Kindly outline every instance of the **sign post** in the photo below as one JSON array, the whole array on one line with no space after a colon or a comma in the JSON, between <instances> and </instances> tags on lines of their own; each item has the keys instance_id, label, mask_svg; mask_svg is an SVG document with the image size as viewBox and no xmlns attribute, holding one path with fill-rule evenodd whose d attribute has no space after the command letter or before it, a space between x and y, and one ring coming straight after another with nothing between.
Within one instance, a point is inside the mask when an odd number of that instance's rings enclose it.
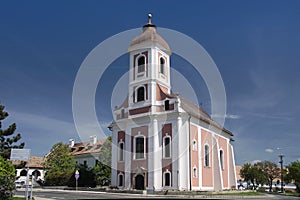
<instances>
[{"instance_id":1,"label":"sign post","mask_svg":"<svg viewBox=\"0 0 300 200\"><path fill-rule=\"evenodd\" d=\"M11 149L11 153L10 160L14 160L27 161L27 172L26 183L25 196L26 200L28 200L28 193L29 177L29 171L30 159L30 155L31 149ZM30 199L32 199L32 187L31 190L31 194Z\"/></svg>"},{"instance_id":2,"label":"sign post","mask_svg":"<svg viewBox=\"0 0 300 200\"><path fill-rule=\"evenodd\" d=\"M78 185L79 171L77 169L75 173L76 185L76 192L78 189Z\"/></svg>"}]
</instances>

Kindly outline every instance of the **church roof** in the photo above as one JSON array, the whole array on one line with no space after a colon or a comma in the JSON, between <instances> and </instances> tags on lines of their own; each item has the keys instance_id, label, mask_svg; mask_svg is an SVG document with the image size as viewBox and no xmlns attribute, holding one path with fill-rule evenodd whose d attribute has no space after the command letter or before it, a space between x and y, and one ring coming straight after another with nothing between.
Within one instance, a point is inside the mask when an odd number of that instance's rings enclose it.
<instances>
[{"instance_id":1,"label":"church roof","mask_svg":"<svg viewBox=\"0 0 300 200\"><path fill-rule=\"evenodd\" d=\"M170 54L171 52L171 50L169 46L165 40L156 32L156 27L155 25L151 23L151 15L149 15L148 18L148 22L147 24L143 26L143 33L132 40L131 43L130 48L134 46L139 45L145 43L151 42L159 45L161 49Z\"/></svg>"}]
</instances>

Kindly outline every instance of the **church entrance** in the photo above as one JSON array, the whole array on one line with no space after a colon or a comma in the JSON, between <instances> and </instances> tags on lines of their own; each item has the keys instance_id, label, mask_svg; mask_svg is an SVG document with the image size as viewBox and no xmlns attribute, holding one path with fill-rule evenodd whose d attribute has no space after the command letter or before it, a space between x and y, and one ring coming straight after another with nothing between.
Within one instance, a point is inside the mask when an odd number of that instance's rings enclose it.
<instances>
[{"instance_id":1,"label":"church entrance","mask_svg":"<svg viewBox=\"0 0 300 200\"><path fill-rule=\"evenodd\" d=\"M135 179L135 189L140 190L144 190L145 188L144 187L145 179L143 175L140 174L136 176Z\"/></svg>"}]
</instances>

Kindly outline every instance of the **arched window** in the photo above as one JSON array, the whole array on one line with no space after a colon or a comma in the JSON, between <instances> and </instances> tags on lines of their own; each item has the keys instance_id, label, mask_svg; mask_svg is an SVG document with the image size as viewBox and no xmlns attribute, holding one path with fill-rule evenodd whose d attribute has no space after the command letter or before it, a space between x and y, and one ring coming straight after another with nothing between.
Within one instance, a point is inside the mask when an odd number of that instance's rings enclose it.
<instances>
[{"instance_id":1,"label":"arched window","mask_svg":"<svg viewBox=\"0 0 300 200\"><path fill-rule=\"evenodd\" d=\"M170 158L171 156L171 137L169 136L165 136L163 141L164 149L163 147L164 153L164 158Z\"/></svg>"},{"instance_id":2,"label":"arched window","mask_svg":"<svg viewBox=\"0 0 300 200\"><path fill-rule=\"evenodd\" d=\"M205 145L205 152L204 150L205 156L205 167L209 167L210 165L210 159L209 146L207 145Z\"/></svg>"},{"instance_id":3,"label":"arched window","mask_svg":"<svg viewBox=\"0 0 300 200\"><path fill-rule=\"evenodd\" d=\"M160 73L165 74L165 59L162 57L160 57Z\"/></svg>"},{"instance_id":4,"label":"arched window","mask_svg":"<svg viewBox=\"0 0 300 200\"><path fill-rule=\"evenodd\" d=\"M124 180L124 176L121 172L119 175L118 173L118 187L123 187Z\"/></svg>"},{"instance_id":5,"label":"arched window","mask_svg":"<svg viewBox=\"0 0 300 200\"><path fill-rule=\"evenodd\" d=\"M27 176L27 170L23 169L20 173L20 176Z\"/></svg>"},{"instance_id":6,"label":"arched window","mask_svg":"<svg viewBox=\"0 0 300 200\"><path fill-rule=\"evenodd\" d=\"M37 177L41 176L41 172L38 170L34 170L32 173L32 174L35 178L39 178Z\"/></svg>"},{"instance_id":7,"label":"arched window","mask_svg":"<svg viewBox=\"0 0 300 200\"><path fill-rule=\"evenodd\" d=\"M145 70L145 58L146 57L142 56L138 58L138 73L144 72Z\"/></svg>"},{"instance_id":8,"label":"arched window","mask_svg":"<svg viewBox=\"0 0 300 200\"><path fill-rule=\"evenodd\" d=\"M145 88L143 87L139 87L137 90L137 102L144 101L145 99Z\"/></svg>"},{"instance_id":9,"label":"arched window","mask_svg":"<svg viewBox=\"0 0 300 200\"><path fill-rule=\"evenodd\" d=\"M167 170L164 174L164 186L170 187L171 185L171 173L168 171Z\"/></svg>"},{"instance_id":10,"label":"arched window","mask_svg":"<svg viewBox=\"0 0 300 200\"><path fill-rule=\"evenodd\" d=\"M223 150L220 150L220 161L221 169L224 170L224 155Z\"/></svg>"},{"instance_id":11,"label":"arched window","mask_svg":"<svg viewBox=\"0 0 300 200\"><path fill-rule=\"evenodd\" d=\"M197 178L197 168L195 166L193 169L193 178Z\"/></svg>"},{"instance_id":12,"label":"arched window","mask_svg":"<svg viewBox=\"0 0 300 200\"><path fill-rule=\"evenodd\" d=\"M144 136L138 136L136 137L135 138L135 159L144 159L145 157L145 140Z\"/></svg>"},{"instance_id":13,"label":"arched window","mask_svg":"<svg viewBox=\"0 0 300 200\"><path fill-rule=\"evenodd\" d=\"M197 151L197 141L194 139L192 143L192 149L193 151Z\"/></svg>"},{"instance_id":14,"label":"arched window","mask_svg":"<svg viewBox=\"0 0 300 200\"><path fill-rule=\"evenodd\" d=\"M119 147L118 156L119 160L118 158L119 161L124 161L124 142L119 142Z\"/></svg>"}]
</instances>

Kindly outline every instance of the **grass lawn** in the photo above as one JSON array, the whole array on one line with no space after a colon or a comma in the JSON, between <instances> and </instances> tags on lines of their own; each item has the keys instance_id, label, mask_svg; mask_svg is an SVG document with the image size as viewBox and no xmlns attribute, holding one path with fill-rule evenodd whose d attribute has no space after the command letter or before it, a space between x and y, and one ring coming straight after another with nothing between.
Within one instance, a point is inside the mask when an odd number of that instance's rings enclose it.
<instances>
[{"instance_id":1,"label":"grass lawn","mask_svg":"<svg viewBox=\"0 0 300 200\"><path fill-rule=\"evenodd\" d=\"M260 195L264 194L259 192L253 191L247 191L243 192L231 192L225 193L227 192L221 193L216 193L216 195L223 195L238 196L253 196Z\"/></svg>"},{"instance_id":2,"label":"grass lawn","mask_svg":"<svg viewBox=\"0 0 300 200\"><path fill-rule=\"evenodd\" d=\"M12 200L25 200L25 197L13 197Z\"/></svg>"}]
</instances>

